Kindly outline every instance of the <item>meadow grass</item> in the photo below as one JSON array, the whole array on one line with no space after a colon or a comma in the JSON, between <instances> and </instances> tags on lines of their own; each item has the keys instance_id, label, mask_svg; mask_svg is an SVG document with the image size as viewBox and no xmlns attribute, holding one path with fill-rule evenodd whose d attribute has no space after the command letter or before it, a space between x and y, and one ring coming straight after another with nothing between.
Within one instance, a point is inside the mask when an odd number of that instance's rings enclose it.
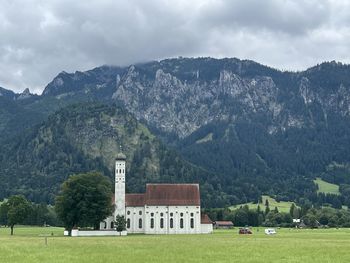
<instances>
[{"instance_id":1,"label":"meadow grass","mask_svg":"<svg viewBox=\"0 0 350 263\"><path fill-rule=\"evenodd\" d=\"M62 228L17 227L14 236L9 235L9 229L0 228L0 262L4 263L11 262L137 262L350 262L350 229L331 229L313 230L279 229L276 236L266 236L262 227L258 233L257 228L253 228L254 235L237 235L238 229L228 230L219 230L207 235L129 235L125 237L64 237ZM53 236L48 238L48 245L45 245L44 234L51 235L53 232Z\"/></svg>"},{"instance_id":2,"label":"meadow grass","mask_svg":"<svg viewBox=\"0 0 350 263\"><path fill-rule=\"evenodd\" d=\"M258 205L260 205L260 208L263 212L265 209L265 203L267 199L269 202L269 206L270 210L273 210L276 206L280 212L289 212L290 210L290 208L293 202L282 201L278 202L273 198L269 196L265 195L262 195L262 203ZM257 209L258 204L250 202L250 203L236 205L229 208L233 210L236 209L237 209L241 206L248 205L250 209Z\"/></svg>"},{"instance_id":3,"label":"meadow grass","mask_svg":"<svg viewBox=\"0 0 350 263\"><path fill-rule=\"evenodd\" d=\"M339 195L340 194L339 190L339 186L335 184L332 184L322 180L321 178L316 178L314 181L314 183L318 185L318 189L319 188L317 192L319 193L323 193L327 194L327 193Z\"/></svg>"}]
</instances>

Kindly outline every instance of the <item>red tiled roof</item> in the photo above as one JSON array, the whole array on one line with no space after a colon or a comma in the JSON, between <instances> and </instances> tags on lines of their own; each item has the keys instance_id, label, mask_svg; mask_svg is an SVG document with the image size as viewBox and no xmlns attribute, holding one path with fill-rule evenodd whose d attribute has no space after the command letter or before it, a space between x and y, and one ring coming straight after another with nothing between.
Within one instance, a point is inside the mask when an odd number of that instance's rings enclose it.
<instances>
[{"instance_id":1,"label":"red tiled roof","mask_svg":"<svg viewBox=\"0 0 350 263\"><path fill-rule=\"evenodd\" d=\"M210 224L214 223L212 221L207 214L201 214L201 224Z\"/></svg>"},{"instance_id":2,"label":"red tiled roof","mask_svg":"<svg viewBox=\"0 0 350 263\"><path fill-rule=\"evenodd\" d=\"M233 226L233 222L231 221L215 221L215 225L222 226Z\"/></svg>"},{"instance_id":3,"label":"red tiled roof","mask_svg":"<svg viewBox=\"0 0 350 263\"><path fill-rule=\"evenodd\" d=\"M197 184L147 184L146 187L145 201L146 205L192 205L199 206L200 202L199 185Z\"/></svg>"},{"instance_id":4,"label":"red tiled roof","mask_svg":"<svg viewBox=\"0 0 350 263\"><path fill-rule=\"evenodd\" d=\"M125 199L126 206L144 206L145 204L145 194L126 194L126 201Z\"/></svg>"},{"instance_id":5,"label":"red tiled roof","mask_svg":"<svg viewBox=\"0 0 350 263\"><path fill-rule=\"evenodd\" d=\"M200 201L199 184L146 184L146 194L126 194L126 206L133 206L156 205L162 205L169 206L171 205L200 206ZM112 203L115 204L115 198L113 194L112 199Z\"/></svg>"}]
</instances>

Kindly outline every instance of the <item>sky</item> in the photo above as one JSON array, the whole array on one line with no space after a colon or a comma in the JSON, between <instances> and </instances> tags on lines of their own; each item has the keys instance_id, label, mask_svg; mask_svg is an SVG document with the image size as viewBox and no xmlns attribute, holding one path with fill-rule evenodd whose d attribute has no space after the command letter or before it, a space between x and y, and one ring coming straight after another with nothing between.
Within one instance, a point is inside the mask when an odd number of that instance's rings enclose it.
<instances>
[{"instance_id":1,"label":"sky","mask_svg":"<svg viewBox=\"0 0 350 263\"><path fill-rule=\"evenodd\" d=\"M236 57L242 59L250 59L269 66L284 70L302 70L322 62L334 60L350 64L350 1L344 0L187 0L88 0L84 1L52 0L0 0L0 86L18 92L28 88L39 95L46 85L61 71L71 72L88 70L101 65L111 65L126 66L135 63L180 56L187 57L209 56L218 58L227 57Z\"/></svg>"}]
</instances>

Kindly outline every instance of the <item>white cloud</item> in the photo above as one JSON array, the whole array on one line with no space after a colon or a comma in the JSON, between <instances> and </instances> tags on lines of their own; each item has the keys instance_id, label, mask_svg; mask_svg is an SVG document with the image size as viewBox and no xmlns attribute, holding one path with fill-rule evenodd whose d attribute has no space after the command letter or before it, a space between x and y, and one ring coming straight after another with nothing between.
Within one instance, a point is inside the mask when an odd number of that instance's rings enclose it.
<instances>
[{"instance_id":1,"label":"white cloud","mask_svg":"<svg viewBox=\"0 0 350 263\"><path fill-rule=\"evenodd\" d=\"M284 0L230 0L202 0L190 1L132 0L128 1L114 0L71 1L65 0L6 0L0 2L0 86L18 91L28 87L39 93L49 81L60 71L86 70L103 64L124 65L151 60L177 56L197 56L234 57L251 59L277 68L294 70L301 69L326 60L337 60L350 63L350 21L349 17L350 5L347 1L328 1L306 0L302 1Z\"/></svg>"}]
</instances>

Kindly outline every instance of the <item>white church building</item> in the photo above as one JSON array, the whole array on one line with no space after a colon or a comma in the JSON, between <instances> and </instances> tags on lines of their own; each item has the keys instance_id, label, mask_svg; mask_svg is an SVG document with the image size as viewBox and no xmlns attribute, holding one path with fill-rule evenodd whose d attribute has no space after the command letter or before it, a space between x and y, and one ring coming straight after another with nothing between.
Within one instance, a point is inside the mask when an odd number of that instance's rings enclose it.
<instances>
[{"instance_id":1,"label":"white church building","mask_svg":"<svg viewBox=\"0 0 350 263\"><path fill-rule=\"evenodd\" d=\"M118 153L115 163L115 194L113 200L115 207L114 214L100 223L100 230L110 230L114 229L114 222L117 215L123 216L126 220L126 229L128 233L163 234L192 234L211 233L214 229L211 221L207 215L201 215L199 184L147 184L145 193L125 194L126 155Z\"/></svg>"}]
</instances>

